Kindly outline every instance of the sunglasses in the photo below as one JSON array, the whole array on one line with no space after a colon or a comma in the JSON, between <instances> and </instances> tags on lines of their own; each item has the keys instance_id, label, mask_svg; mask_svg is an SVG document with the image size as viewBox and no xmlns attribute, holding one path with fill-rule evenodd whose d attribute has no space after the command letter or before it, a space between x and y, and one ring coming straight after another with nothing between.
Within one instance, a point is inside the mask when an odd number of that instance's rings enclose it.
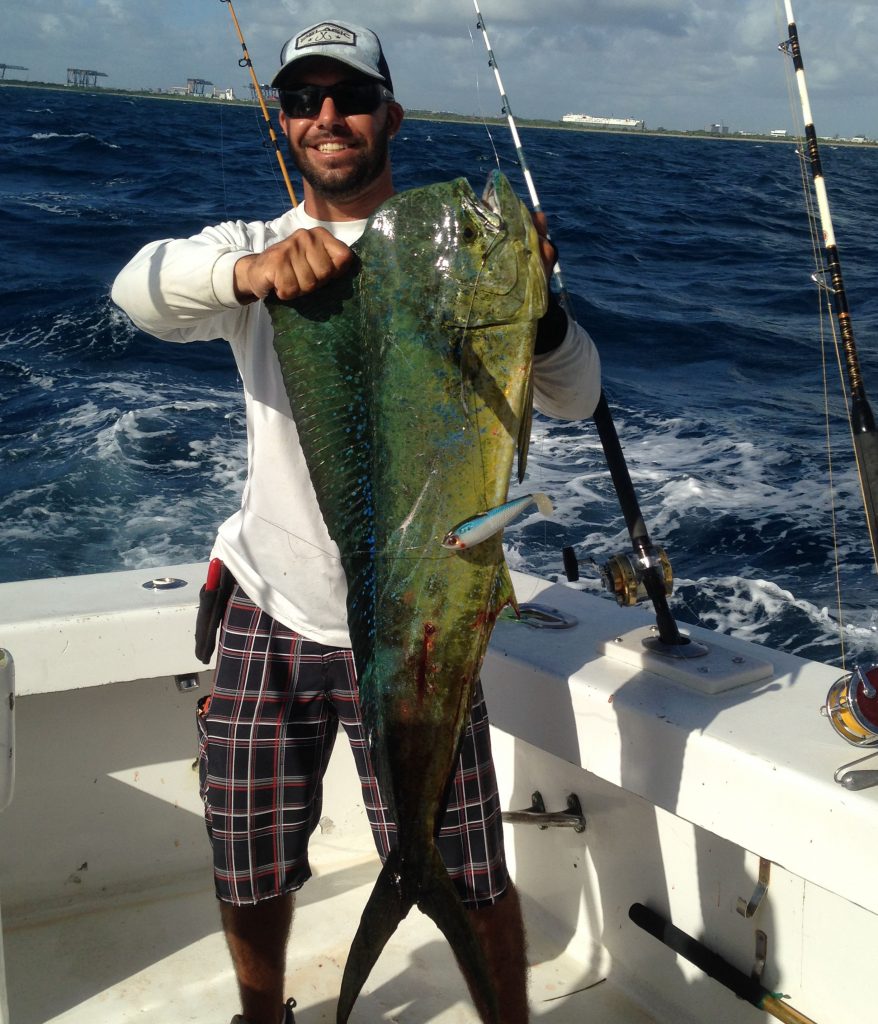
<instances>
[{"instance_id":1,"label":"sunglasses","mask_svg":"<svg viewBox=\"0 0 878 1024\"><path fill-rule=\"evenodd\" d=\"M393 99L393 94L378 82L340 82L330 86L305 85L294 89L279 89L278 96L282 110L288 116L294 118L311 118L319 113L326 98L331 98L338 114L342 116L373 113L384 101Z\"/></svg>"}]
</instances>

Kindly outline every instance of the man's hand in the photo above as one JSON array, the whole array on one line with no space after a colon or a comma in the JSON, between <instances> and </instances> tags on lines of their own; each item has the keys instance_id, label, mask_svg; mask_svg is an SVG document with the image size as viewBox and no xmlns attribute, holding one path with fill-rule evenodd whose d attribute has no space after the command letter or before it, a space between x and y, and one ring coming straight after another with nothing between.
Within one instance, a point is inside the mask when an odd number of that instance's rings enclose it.
<instances>
[{"instance_id":1,"label":"man's hand","mask_svg":"<svg viewBox=\"0 0 878 1024\"><path fill-rule=\"evenodd\" d=\"M540 355L553 351L563 343L567 335L569 324L568 315L562 307L556 294L549 287L547 311L538 322L534 353ZM540 255L548 285L551 280L558 255L556 245L549 239L545 215L541 212L532 214L533 220L539 239Z\"/></svg>"},{"instance_id":2,"label":"man's hand","mask_svg":"<svg viewBox=\"0 0 878 1024\"><path fill-rule=\"evenodd\" d=\"M531 214L539 238L540 254L547 280L551 279L557 258L557 248L549 238L546 217L543 212Z\"/></svg>"},{"instance_id":3,"label":"man's hand","mask_svg":"<svg viewBox=\"0 0 878 1024\"><path fill-rule=\"evenodd\" d=\"M274 292L280 300L288 300L310 293L350 269L355 258L352 250L323 227L309 229L298 229L290 236L260 253L243 257L234 265L234 287L237 298L243 304L262 299Z\"/></svg>"}]
</instances>

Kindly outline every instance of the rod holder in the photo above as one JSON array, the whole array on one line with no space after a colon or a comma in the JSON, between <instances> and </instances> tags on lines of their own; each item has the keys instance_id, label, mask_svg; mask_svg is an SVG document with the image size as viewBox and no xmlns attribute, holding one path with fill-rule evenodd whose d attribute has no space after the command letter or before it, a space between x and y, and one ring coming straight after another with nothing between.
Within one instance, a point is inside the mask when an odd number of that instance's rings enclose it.
<instances>
[{"instance_id":1,"label":"rod holder","mask_svg":"<svg viewBox=\"0 0 878 1024\"><path fill-rule=\"evenodd\" d=\"M771 862L760 856L758 880L753 893L748 901L743 897L738 897L736 909L740 915L748 919L753 917L766 896L770 881L770 872Z\"/></svg>"},{"instance_id":2,"label":"rod holder","mask_svg":"<svg viewBox=\"0 0 878 1024\"><path fill-rule=\"evenodd\" d=\"M194 691L200 687L200 682L198 673L186 673L179 674L174 677L177 690L182 693Z\"/></svg>"},{"instance_id":3,"label":"rod holder","mask_svg":"<svg viewBox=\"0 0 878 1024\"><path fill-rule=\"evenodd\" d=\"M515 811L507 811L502 813L502 819L504 823L537 825L542 831L552 827L571 827L578 833L585 832L586 822L579 798L573 793L567 797L567 811L547 812L543 798L539 791L535 791L532 795L531 807Z\"/></svg>"}]
</instances>

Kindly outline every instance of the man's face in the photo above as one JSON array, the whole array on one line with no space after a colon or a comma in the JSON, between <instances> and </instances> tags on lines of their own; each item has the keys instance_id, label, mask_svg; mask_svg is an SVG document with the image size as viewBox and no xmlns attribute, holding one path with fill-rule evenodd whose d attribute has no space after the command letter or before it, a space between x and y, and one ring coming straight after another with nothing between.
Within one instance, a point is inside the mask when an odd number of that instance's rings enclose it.
<instances>
[{"instance_id":1,"label":"man's face","mask_svg":"<svg viewBox=\"0 0 878 1024\"><path fill-rule=\"evenodd\" d=\"M399 124L394 105L382 102L374 112L363 114L340 114L331 96L327 96L316 113L310 117L293 117L282 113L280 123L287 136L291 158L316 195L338 201L350 200L363 193L387 171L389 141ZM367 78L335 62L323 61L310 67L298 76L294 85L332 86L342 82L369 82Z\"/></svg>"}]
</instances>

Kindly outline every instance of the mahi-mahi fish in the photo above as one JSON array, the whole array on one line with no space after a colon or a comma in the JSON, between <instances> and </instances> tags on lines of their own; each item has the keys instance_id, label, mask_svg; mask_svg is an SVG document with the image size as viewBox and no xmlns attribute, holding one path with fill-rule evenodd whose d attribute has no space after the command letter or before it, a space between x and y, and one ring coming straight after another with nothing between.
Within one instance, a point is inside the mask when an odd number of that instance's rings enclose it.
<instances>
[{"instance_id":1,"label":"mahi-mahi fish","mask_svg":"<svg viewBox=\"0 0 878 1024\"><path fill-rule=\"evenodd\" d=\"M269 299L277 350L295 422L324 520L340 554L348 585L347 612L365 730L380 789L398 833L365 908L346 963L337 1011L337 1024L344 1024L382 948L414 904L431 917L446 937L488 1018L497 1021L497 999L480 945L435 844L487 643L500 610L515 599L498 532L468 551L451 551L441 543L455 523L505 502L515 454L522 478L531 423L531 371L536 323L546 310L546 283L532 218L503 175L494 171L480 201L464 178L398 193L374 212L354 250L359 258L356 271L303 298L285 303Z\"/></svg>"}]
</instances>

